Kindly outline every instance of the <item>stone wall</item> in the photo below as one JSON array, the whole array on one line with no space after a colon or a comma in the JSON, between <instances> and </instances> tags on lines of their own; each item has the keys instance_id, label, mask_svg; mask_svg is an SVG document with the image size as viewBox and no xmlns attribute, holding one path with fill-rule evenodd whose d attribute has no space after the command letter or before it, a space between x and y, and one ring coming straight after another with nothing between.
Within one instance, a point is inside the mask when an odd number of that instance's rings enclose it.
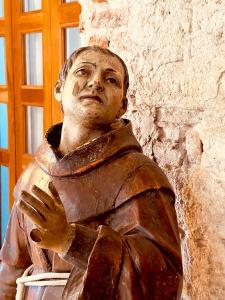
<instances>
[{"instance_id":1,"label":"stone wall","mask_svg":"<svg viewBox=\"0 0 225 300\"><path fill-rule=\"evenodd\" d=\"M82 45L97 44L109 48L121 56L127 64L130 73L129 106L127 117L132 120L135 132L147 155L155 160L167 174L177 194L177 202L176 207L181 230L185 280L183 299L203 300L208 299L225 300L225 0L112 0L104 1L80 0L82 11L80 25Z\"/></svg>"}]
</instances>

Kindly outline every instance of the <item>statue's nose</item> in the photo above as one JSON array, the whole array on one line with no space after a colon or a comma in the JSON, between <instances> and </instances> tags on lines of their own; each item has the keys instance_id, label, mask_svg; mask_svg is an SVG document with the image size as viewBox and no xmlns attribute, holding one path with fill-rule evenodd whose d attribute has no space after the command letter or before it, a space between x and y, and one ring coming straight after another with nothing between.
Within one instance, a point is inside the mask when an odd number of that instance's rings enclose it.
<instances>
[{"instance_id":1,"label":"statue's nose","mask_svg":"<svg viewBox=\"0 0 225 300\"><path fill-rule=\"evenodd\" d=\"M98 76L94 76L96 77L91 78L88 83L89 84L87 84L89 88L95 89L99 91L103 91L103 89L104 89L101 81L99 77Z\"/></svg>"}]
</instances>

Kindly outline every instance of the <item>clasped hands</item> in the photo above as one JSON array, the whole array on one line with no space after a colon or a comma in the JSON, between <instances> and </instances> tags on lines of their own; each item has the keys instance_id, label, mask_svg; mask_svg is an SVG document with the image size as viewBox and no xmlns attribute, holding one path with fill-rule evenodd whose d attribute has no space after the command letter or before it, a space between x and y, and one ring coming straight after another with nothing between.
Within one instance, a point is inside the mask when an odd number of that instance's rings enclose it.
<instances>
[{"instance_id":1,"label":"clasped hands","mask_svg":"<svg viewBox=\"0 0 225 300\"><path fill-rule=\"evenodd\" d=\"M51 196L47 193L35 185L32 188L32 192L36 197L27 192L23 190L20 195L20 200L17 202L17 206L22 213L28 217L35 227L31 232L30 235L33 241L41 248L47 249L51 250L60 254L64 253L70 246L73 235L74 229L73 225L69 224L67 221L65 210L58 193L52 182L50 182L48 186L51 193Z\"/></svg>"}]
</instances>

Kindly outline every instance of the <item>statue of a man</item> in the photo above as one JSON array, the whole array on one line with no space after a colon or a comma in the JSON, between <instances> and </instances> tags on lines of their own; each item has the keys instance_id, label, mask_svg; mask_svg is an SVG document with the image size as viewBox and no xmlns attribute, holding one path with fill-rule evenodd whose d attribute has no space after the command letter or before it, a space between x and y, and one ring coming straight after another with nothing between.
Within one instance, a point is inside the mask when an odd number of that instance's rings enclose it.
<instances>
[{"instance_id":1,"label":"statue of a man","mask_svg":"<svg viewBox=\"0 0 225 300\"><path fill-rule=\"evenodd\" d=\"M56 98L60 101L63 112L63 123L55 125L48 130L43 143L38 150L33 161L29 165L20 178L14 190L15 201L1 254L0 271L0 300L15 299L17 282L17 299L50 300L64 299L107 300L113 299L124 300L166 300L179 299L182 285L182 272L179 236L172 189L165 175L156 164L143 154L140 146L133 134L130 122L121 118L127 107L126 93L129 83L127 68L122 59L110 51L96 46L80 48L73 53L62 68L55 89Z\"/></svg>"}]
</instances>

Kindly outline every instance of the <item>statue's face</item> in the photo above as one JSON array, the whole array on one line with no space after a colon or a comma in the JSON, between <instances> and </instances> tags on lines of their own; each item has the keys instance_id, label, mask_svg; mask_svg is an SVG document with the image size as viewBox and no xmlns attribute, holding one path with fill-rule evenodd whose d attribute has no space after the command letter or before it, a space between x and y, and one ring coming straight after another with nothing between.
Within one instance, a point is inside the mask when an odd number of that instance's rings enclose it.
<instances>
[{"instance_id":1,"label":"statue's face","mask_svg":"<svg viewBox=\"0 0 225 300\"><path fill-rule=\"evenodd\" d=\"M124 70L120 61L115 57L109 56L102 53L91 50L84 51L76 59L68 74L64 85L62 88L62 101L64 116L70 116L79 121L96 125L106 125L112 123L117 118L121 116L124 112L123 104L124 90Z\"/></svg>"}]
</instances>

